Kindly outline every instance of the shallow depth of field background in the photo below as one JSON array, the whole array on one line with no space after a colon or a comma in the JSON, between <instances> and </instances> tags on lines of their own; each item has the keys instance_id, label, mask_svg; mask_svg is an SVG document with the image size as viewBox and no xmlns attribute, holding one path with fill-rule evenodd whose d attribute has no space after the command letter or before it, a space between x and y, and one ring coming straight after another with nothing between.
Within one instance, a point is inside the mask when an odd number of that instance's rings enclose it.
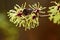
<instances>
[{"instance_id":1,"label":"shallow depth of field background","mask_svg":"<svg viewBox=\"0 0 60 40\"><path fill-rule=\"evenodd\" d=\"M0 40L60 40L60 25L55 24L51 21L49 21L48 17L40 18L39 22L40 22L39 28L38 26L37 28L25 31L24 32L24 28L20 28L16 27L13 23L10 22L8 16L7 17L7 13L11 8L12 10L15 4L16 4L20 5L25 2L27 2L27 5L29 4L33 4L39 2L40 2L42 6L44 6L48 8L50 6L55 5L50 3L51 1L55 1L59 2L59 0L0 0ZM49 9L44 10L47 11ZM29 6L27 6L27 7L28 7ZM46 14L47 14L47 13L46 12Z\"/></svg>"}]
</instances>

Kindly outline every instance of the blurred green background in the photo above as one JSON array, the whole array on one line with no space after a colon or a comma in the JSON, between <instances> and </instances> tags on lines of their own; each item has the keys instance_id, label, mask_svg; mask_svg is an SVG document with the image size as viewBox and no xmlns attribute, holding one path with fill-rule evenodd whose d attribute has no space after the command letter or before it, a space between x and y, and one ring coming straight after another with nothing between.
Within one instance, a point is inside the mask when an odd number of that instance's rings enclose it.
<instances>
[{"instance_id":1,"label":"blurred green background","mask_svg":"<svg viewBox=\"0 0 60 40\"><path fill-rule=\"evenodd\" d=\"M54 24L53 22L49 21L48 17L40 18L39 20L40 24L38 28L37 26L37 28L25 31L24 32L24 28L20 28L16 27L13 23L10 22L8 16L7 17L7 12L11 9L13 9L13 6L16 4L20 5L25 2L27 2L27 5L29 4L33 4L39 2L40 2L42 6L44 6L48 8L48 7L54 5L49 2L54 1L60 2L58 1L60 0L0 0L0 40L60 40L60 25ZM49 9L44 10L47 11ZM27 7L28 7L29 6L27 6ZM47 14L47 13L46 12L46 14Z\"/></svg>"}]
</instances>

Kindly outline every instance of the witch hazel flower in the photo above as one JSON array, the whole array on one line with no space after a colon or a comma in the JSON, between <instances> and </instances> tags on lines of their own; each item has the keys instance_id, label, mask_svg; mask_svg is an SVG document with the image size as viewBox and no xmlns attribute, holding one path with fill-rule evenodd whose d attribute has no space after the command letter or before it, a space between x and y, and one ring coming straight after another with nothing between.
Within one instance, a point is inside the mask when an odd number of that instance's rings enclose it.
<instances>
[{"instance_id":1,"label":"witch hazel flower","mask_svg":"<svg viewBox=\"0 0 60 40\"><path fill-rule=\"evenodd\" d=\"M17 5L17 3L14 7L14 11L13 9L11 10L9 10L8 15L10 19L10 21L14 23L15 25L16 23L16 26L20 25L19 28L21 26L20 23L20 21L24 21L21 19L26 17L23 16L23 10L25 9L26 3L23 5L22 3L22 6Z\"/></svg>"},{"instance_id":2,"label":"witch hazel flower","mask_svg":"<svg viewBox=\"0 0 60 40\"><path fill-rule=\"evenodd\" d=\"M55 23L60 24L60 3L58 3L54 1L50 2L55 4L56 5L49 7L49 11L48 11L50 16L49 17L50 21L53 21Z\"/></svg>"},{"instance_id":3,"label":"witch hazel flower","mask_svg":"<svg viewBox=\"0 0 60 40\"><path fill-rule=\"evenodd\" d=\"M34 13L39 16L41 12L42 13L46 13L41 10L43 10L47 7L42 7L39 2L32 5L29 5L30 8L32 8Z\"/></svg>"}]
</instances>

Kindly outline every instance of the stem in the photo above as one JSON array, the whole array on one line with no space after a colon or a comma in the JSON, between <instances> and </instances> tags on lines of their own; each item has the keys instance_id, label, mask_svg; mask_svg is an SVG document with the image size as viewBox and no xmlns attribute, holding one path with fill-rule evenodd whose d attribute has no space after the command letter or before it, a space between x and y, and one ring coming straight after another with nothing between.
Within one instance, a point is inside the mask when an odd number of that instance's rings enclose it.
<instances>
[{"instance_id":1,"label":"stem","mask_svg":"<svg viewBox=\"0 0 60 40\"><path fill-rule=\"evenodd\" d=\"M40 17L47 17L51 15L49 15L40 15Z\"/></svg>"}]
</instances>

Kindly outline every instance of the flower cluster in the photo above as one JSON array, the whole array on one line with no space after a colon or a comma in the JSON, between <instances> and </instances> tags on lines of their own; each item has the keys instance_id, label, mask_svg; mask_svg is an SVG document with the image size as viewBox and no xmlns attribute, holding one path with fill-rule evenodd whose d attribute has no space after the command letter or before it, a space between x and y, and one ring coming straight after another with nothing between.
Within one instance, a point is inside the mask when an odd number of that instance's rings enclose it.
<instances>
[{"instance_id":1,"label":"flower cluster","mask_svg":"<svg viewBox=\"0 0 60 40\"><path fill-rule=\"evenodd\" d=\"M31 30L29 29L37 27L39 26L39 19L38 21L39 17L39 14L42 9L45 9L41 6L40 5L38 1L38 4L35 4L31 6L31 5L28 6L32 8L25 8L26 6L26 2L23 6L23 3L22 6L20 6L16 4L16 6L14 6L14 10L12 9L13 10L9 10L8 15L10 19L10 21L14 23L15 24L17 25L15 26L24 27L26 31L27 29Z\"/></svg>"},{"instance_id":2,"label":"flower cluster","mask_svg":"<svg viewBox=\"0 0 60 40\"><path fill-rule=\"evenodd\" d=\"M49 7L49 11L48 11L50 14L49 13L50 17L49 18L51 22L53 20L54 23L56 23L60 24L60 3L57 3L53 1L50 3L55 3L57 5Z\"/></svg>"}]
</instances>

